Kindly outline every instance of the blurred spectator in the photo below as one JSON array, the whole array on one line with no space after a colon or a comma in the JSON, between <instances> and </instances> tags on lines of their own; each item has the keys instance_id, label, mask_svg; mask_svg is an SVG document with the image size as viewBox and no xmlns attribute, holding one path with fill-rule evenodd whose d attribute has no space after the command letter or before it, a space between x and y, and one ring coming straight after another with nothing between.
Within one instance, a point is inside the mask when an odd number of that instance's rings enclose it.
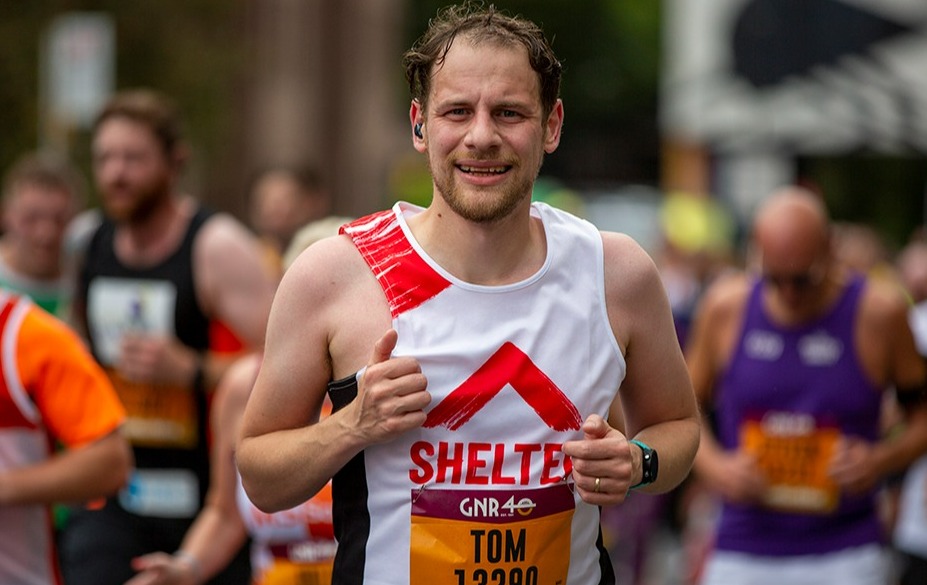
<instances>
[{"instance_id":1,"label":"blurred spectator","mask_svg":"<svg viewBox=\"0 0 927 585\"><path fill-rule=\"evenodd\" d=\"M211 414L213 433L211 449L211 478L205 506L188 532L177 555L159 552L142 556L133 563L140 574L126 585L180 585L195 584L215 575L230 562L236 552L250 536L251 561L254 585L325 585L331 582L331 570L336 544L333 533L330 484L307 502L288 510L272 514L262 512L253 506L241 486L234 460L234 450L242 415L260 366L261 353L253 353L242 357L225 373L217 388ZM306 225L296 233L284 254L285 268L306 248L319 239L336 235L340 226L351 218L329 217ZM326 403L326 414L331 407Z\"/></svg>"},{"instance_id":2,"label":"blurred spectator","mask_svg":"<svg viewBox=\"0 0 927 585\"><path fill-rule=\"evenodd\" d=\"M262 241L274 266L280 266L282 255L287 249L297 231L311 221L324 217L329 213L330 205L329 197L315 171L308 167L297 167L275 166L264 170L258 174L249 190L249 216L251 225Z\"/></svg>"},{"instance_id":3,"label":"blurred spectator","mask_svg":"<svg viewBox=\"0 0 927 585\"><path fill-rule=\"evenodd\" d=\"M61 585L49 505L64 502L82 502L111 495L125 484L132 462L130 448L120 430L125 418L125 412L108 380L78 337L58 319L39 309L28 299L0 289L0 341L4 349L0 357L0 368L4 374L0 379L0 583L14 585Z\"/></svg>"},{"instance_id":4,"label":"blurred spectator","mask_svg":"<svg viewBox=\"0 0 927 585\"><path fill-rule=\"evenodd\" d=\"M48 152L33 152L21 156L7 172L3 182L2 215L3 234L0 238L0 286L30 297L38 306L59 317L66 319L74 284L64 254L64 235L70 221L84 203L84 181L79 172L64 158Z\"/></svg>"},{"instance_id":5,"label":"blurred spectator","mask_svg":"<svg viewBox=\"0 0 927 585\"><path fill-rule=\"evenodd\" d=\"M836 259L852 270L860 274L883 278L894 278L890 253L885 242L878 232L871 226L862 223L844 222L834 222L833 227L833 234L835 255Z\"/></svg>"},{"instance_id":6,"label":"blurred spectator","mask_svg":"<svg viewBox=\"0 0 927 585\"><path fill-rule=\"evenodd\" d=\"M702 581L705 585L838 583L856 585L883 585L889 578L890 561L885 553L876 496L882 479L904 468L927 448L927 403L921 401L927 369L917 352L906 318L907 305L896 287L852 272L834 258L828 215L820 199L804 189L789 186L771 195L755 218L753 237L760 274L755 278L744 274L721 279L708 291L699 311L686 352L693 384L711 423L706 418L695 470L724 501L713 547ZM906 409L907 423L898 435L882 439L880 416L884 392L893 386Z\"/></svg>"},{"instance_id":7,"label":"blurred spectator","mask_svg":"<svg viewBox=\"0 0 927 585\"><path fill-rule=\"evenodd\" d=\"M927 456L922 456L908 470L902 483L895 520L893 542L900 554L899 585L922 585L927 582ZM896 262L900 279L912 302L909 314L910 322L920 354L927 359L927 242L917 239L909 243L900 253Z\"/></svg>"},{"instance_id":8,"label":"blurred spectator","mask_svg":"<svg viewBox=\"0 0 927 585\"><path fill-rule=\"evenodd\" d=\"M257 241L245 226L226 214L210 212L181 190L180 179L187 152L177 111L169 98L151 90L130 90L113 95L95 121L92 144L93 171L106 217L89 238L76 292L75 319L87 336L95 357L106 369L128 413L126 432L133 446L137 466L128 486L101 509L75 509L62 536L63 571L69 585L121 585L135 574L131 560L152 551L176 551L204 501L209 485L207 396L233 360L212 350L210 337L215 323L222 323L251 351L260 348L276 281L264 265ZM245 550L216 583L248 583L251 578Z\"/></svg>"}]
</instances>

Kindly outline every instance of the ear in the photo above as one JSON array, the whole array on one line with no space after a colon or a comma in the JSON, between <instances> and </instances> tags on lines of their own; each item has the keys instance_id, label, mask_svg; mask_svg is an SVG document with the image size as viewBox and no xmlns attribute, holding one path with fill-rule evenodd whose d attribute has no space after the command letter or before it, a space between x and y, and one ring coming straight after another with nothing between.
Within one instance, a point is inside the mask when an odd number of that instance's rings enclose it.
<instances>
[{"instance_id":1,"label":"ear","mask_svg":"<svg viewBox=\"0 0 927 585\"><path fill-rule=\"evenodd\" d=\"M553 153L559 145L563 125L564 115L562 100L558 99L547 120L545 126L545 134L544 149L547 154Z\"/></svg>"},{"instance_id":2,"label":"ear","mask_svg":"<svg viewBox=\"0 0 927 585\"><path fill-rule=\"evenodd\" d=\"M420 139L416 134L414 130L417 124L424 126L424 111L421 104L418 100L412 100L409 114L413 145L417 151L422 153L426 152L427 148L424 135Z\"/></svg>"}]
</instances>

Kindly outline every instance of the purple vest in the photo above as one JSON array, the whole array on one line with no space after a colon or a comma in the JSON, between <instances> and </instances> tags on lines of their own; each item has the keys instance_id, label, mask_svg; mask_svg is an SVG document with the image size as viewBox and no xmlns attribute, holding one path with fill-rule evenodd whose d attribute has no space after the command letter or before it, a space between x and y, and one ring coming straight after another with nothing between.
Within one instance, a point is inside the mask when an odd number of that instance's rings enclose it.
<instances>
[{"instance_id":1,"label":"purple vest","mask_svg":"<svg viewBox=\"0 0 927 585\"><path fill-rule=\"evenodd\" d=\"M854 325L864 280L854 277L832 309L821 318L797 327L783 327L770 322L762 303L762 281L754 284L748 301L743 328L729 366L722 379L716 396L716 430L720 443L727 449L742 448L742 443L774 445L762 453L777 452L765 460L779 463L785 480L823 474L821 465L792 468L793 463L812 459L806 454L819 448L820 442L805 443L807 435L850 436L872 441L878 440L881 389L873 385L864 373L857 358L854 341ZM724 504L718 530L716 548L772 556L786 556L829 552L881 540L874 490L859 497L834 493L833 504L826 512L788 511L761 506ZM785 487L785 500L796 495L821 495L815 491ZM811 496L804 501L819 502Z\"/></svg>"}]
</instances>

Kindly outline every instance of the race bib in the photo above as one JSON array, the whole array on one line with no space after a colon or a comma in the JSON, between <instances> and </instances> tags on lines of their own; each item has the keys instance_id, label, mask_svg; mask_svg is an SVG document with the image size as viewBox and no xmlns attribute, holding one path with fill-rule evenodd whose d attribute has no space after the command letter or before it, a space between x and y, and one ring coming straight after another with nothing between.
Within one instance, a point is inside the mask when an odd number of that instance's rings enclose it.
<instances>
[{"instance_id":1,"label":"race bib","mask_svg":"<svg viewBox=\"0 0 927 585\"><path fill-rule=\"evenodd\" d=\"M261 576L260 581L261 585L330 585L332 580L332 561L309 563L302 563L285 560L276 560Z\"/></svg>"},{"instance_id":2,"label":"race bib","mask_svg":"<svg viewBox=\"0 0 927 585\"><path fill-rule=\"evenodd\" d=\"M196 476L193 472L183 469L136 469L132 474L128 483L119 493L119 500L124 509L137 515L167 518L193 518L199 507L199 484Z\"/></svg>"},{"instance_id":3,"label":"race bib","mask_svg":"<svg viewBox=\"0 0 927 585\"><path fill-rule=\"evenodd\" d=\"M561 483L551 487L525 490L497 490L489 491L434 489L412 490L410 585L431 585L504 584L509 585L562 584L566 582L570 562L571 528L575 504L573 493L567 484Z\"/></svg>"},{"instance_id":4,"label":"race bib","mask_svg":"<svg viewBox=\"0 0 927 585\"><path fill-rule=\"evenodd\" d=\"M134 446L190 449L198 444L197 409L192 391L186 388L136 383L126 379L113 369L107 368L107 372L127 412L127 417L124 427L125 435Z\"/></svg>"},{"instance_id":5,"label":"race bib","mask_svg":"<svg viewBox=\"0 0 927 585\"><path fill-rule=\"evenodd\" d=\"M839 488L829 476L828 471L840 434L837 428L818 426L812 416L788 413L771 413L758 420L746 420L741 429L741 444L746 451L754 455L769 484L763 499L766 506L777 510L804 513L829 513L835 509L839 500Z\"/></svg>"}]
</instances>

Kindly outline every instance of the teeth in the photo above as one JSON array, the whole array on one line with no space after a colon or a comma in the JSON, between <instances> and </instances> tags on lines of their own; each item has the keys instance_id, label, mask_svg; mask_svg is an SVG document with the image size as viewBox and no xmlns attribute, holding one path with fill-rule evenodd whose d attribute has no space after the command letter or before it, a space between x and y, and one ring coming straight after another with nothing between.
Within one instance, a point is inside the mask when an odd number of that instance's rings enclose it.
<instances>
[{"instance_id":1,"label":"teeth","mask_svg":"<svg viewBox=\"0 0 927 585\"><path fill-rule=\"evenodd\" d=\"M504 173L506 171L506 167L498 167L480 168L465 166L460 166L461 170L465 172L472 173L500 174Z\"/></svg>"}]
</instances>

